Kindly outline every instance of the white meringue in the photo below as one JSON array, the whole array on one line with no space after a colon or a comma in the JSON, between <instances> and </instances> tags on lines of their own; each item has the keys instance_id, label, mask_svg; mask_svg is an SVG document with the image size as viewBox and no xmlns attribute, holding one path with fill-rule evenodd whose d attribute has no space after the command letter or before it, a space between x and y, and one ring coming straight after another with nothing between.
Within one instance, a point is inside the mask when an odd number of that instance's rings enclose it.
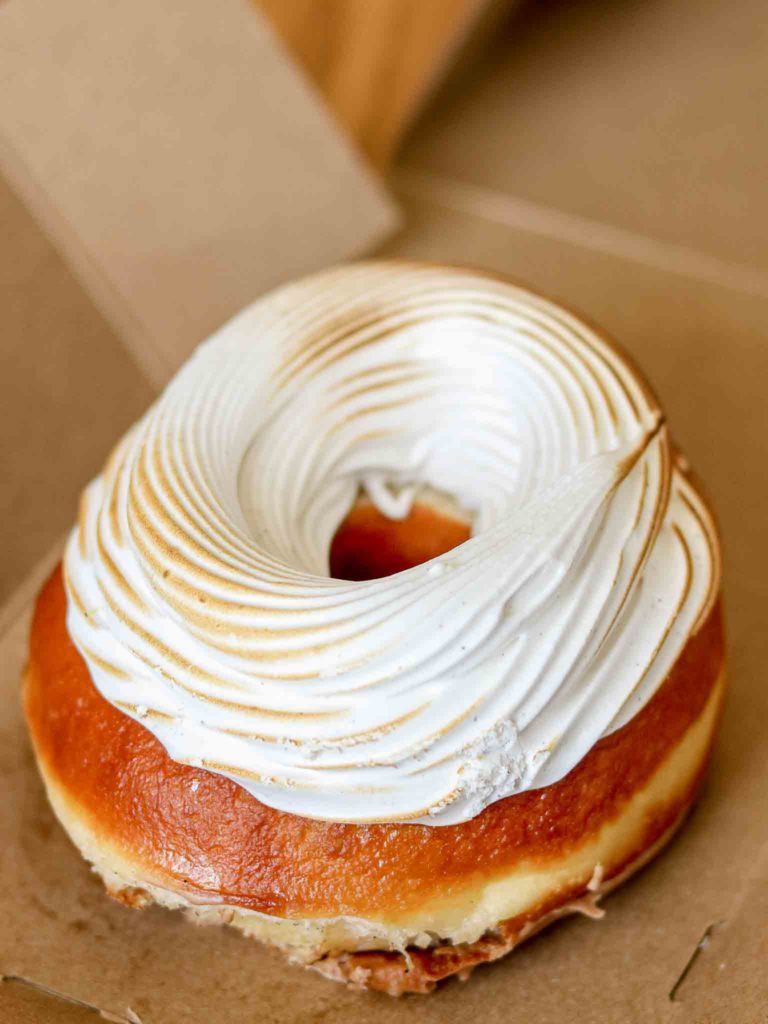
<instances>
[{"instance_id":1,"label":"white meringue","mask_svg":"<svg viewBox=\"0 0 768 1024\"><path fill-rule=\"evenodd\" d=\"M364 263L324 272L270 294L243 312L198 349L84 493L80 518L67 549L68 627L101 694L154 733L175 760L226 774L267 805L297 814L345 822L414 821L446 826L471 818L497 799L561 779L602 736L625 724L653 695L713 602L720 581L716 539L708 511L675 462L659 407L642 380L595 331L561 308L518 287L462 270L400 263ZM473 538L436 560L387 578L358 583L328 578L329 542L362 487L387 516L403 517L420 487L448 493L472 516Z\"/></svg>"}]
</instances>

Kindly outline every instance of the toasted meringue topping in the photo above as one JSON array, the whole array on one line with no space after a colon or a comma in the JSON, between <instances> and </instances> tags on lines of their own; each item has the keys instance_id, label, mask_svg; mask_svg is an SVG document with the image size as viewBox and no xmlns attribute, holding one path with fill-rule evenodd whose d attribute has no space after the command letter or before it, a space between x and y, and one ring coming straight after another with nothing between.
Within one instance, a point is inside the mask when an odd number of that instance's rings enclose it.
<instances>
[{"instance_id":1,"label":"toasted meringue topping","mask_svg":"<svg viewBox=\"0 0 768 1024\"><path fill-rule=\"evenodd\" d=\"M646 385L609 344L573 315L521 288L457 269L369 262L328 271L276 291L243 312L198 349L143 419L127 434L85 494L66 555L69 630L103 696L150 729L175 760L225 774L269 806L310 817L352 822L411 821L443 826L466 820L504 796L552 783L567 773L601 737L627 722L651 697L710 608L719 587L718 542L707 509L676 463L660 409ZM353 583L328 577L330 540L362 488L386 516L405 516L416 493L446 493L472 518L472 539L433 561L383 579Z\"/></svg>"}]
</instances>

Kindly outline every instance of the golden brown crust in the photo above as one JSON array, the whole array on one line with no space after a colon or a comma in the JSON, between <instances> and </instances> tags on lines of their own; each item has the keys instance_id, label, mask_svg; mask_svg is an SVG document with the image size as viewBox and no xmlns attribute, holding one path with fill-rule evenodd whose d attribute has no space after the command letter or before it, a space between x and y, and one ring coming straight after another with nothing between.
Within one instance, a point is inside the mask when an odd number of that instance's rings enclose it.
<instances>
[{"instance_id":1,"label":"golden brown crust","mask_svg":"<svg viewBox=\"0 0 768 1024\"><path fill-rule=\"evenodd\" d=\"M516 864L551 865L596 835L649 779L699 715L720 672L724 653L719 603L698 633L690 639L671 673L649 703L623 728L600 741L564 779L542 790L527 792L499 801L467 823L439 828L402 824L364 826L313 821L268 808L225 777L173 762L149 731L105 701L94 688L87 668L65 630L66 599L59 567L40 594L32 628L25 706L35 747L47 773L79 809L97 835L140 862L150 879L191 897L286 917L395 916L511 870ZM678 804L650 823L643 844L651 846L680 811Z\"/></svg>"}]
</instances>

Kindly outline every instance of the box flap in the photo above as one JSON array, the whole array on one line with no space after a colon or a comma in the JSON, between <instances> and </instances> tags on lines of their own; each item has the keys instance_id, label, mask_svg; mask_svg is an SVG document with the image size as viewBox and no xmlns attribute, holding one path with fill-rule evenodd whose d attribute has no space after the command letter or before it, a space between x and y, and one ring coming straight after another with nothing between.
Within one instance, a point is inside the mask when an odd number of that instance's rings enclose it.
<instances>
[{"instance_id":1,"label":"box flap","mask_svg":"<svg viewBox=\"0 0 768 1024\"><path fill-rule=\"evenodd\" d=\"M243 0L165 0L160 5L149 0L72 0L56 5L43 0L11 0L0 7L0 134L3 167L124 337L155 384L162 383L201 339L265 289L281 281L365 250L396 224L394 207L287 56L264 19Z\"/></svg>"}]
</instances>

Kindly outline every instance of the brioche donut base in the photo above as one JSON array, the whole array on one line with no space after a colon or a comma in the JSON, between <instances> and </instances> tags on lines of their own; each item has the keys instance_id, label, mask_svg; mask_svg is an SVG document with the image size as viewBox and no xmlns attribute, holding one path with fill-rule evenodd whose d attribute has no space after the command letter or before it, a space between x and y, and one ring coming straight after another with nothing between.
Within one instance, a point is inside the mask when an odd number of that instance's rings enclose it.
<instances>
[{"instance_id":1,"label":"brioche donut base","mask_svg":"<svg viewBox=\"0 0 768 1024\"><path fill-rule=\"evenodd\" d=\"M225 777L173 762L150 732L101 698L66 630L66 597L59 569L41 592L32 628L29 662L24 681L25 708L38 765L55 815L116 900L137 909L152 903L183 911L197 923L229 924L334 980L395 995L428 992L450 975L467 976L476 965L497 959L555 919L576 911L599 917L596 900L650 860L678 828L698 792L716 730L724 687L722 627L719 603L688 643L658 693L626 726L600 741L561 782L505 799L461 826L382 825L360 826L313 821L269 809Z\"/></svg>"},{"instance_id":2,"label":"brioche donut base","mask_svg":"<svg viewBox=\"0 0 768 1024\"><path fill-rule=\"evenodd\" d=\"M104 852L95 833L89 833L67 807L67 799L54 782L43 773L48 796L57 817L76 846L102 880L109 896L126 907L142 910L154 903L167 909L181 909L190 922L199 925L232 925L245 935L277 947L289 959L355 991L372 990L395 996L429 993L451 976L466 982L476 967L498 960L554 922L575 913L598 920L605 915L599 901L647 865L673 839L691 811L704 776L711 745L707 744L707 753L689 789L691 795L669 826L653 841L608 876L598 864L587 881L553 894L529 910L499 923L474 942L454 944L439 942L426 949L343 951L318 955L315 959L259 935L241 908L225 905L201 905L179 893L153 885L148 879L135 878L131 866ZM722 689L713 695L717 715Z\"/></svg>"}]
</instances>

